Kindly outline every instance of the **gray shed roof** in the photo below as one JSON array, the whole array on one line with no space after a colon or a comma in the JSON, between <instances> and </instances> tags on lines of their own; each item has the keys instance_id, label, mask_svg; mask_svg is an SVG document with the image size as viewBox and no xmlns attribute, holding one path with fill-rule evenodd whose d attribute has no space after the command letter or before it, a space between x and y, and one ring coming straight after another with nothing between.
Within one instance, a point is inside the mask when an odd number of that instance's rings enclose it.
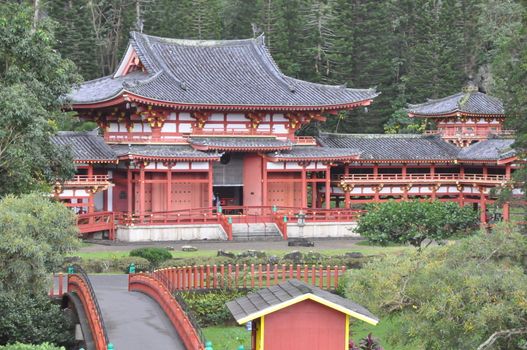
<instances>
[{"instance_id":1,"label":"gray shed roof","mask_svg":"<svg viewBox=\"0 0 527 350\"><path fill-rule=\"evenodd\" d=\"M347 148L333 148L313 146L297 146L288 151L276 152L268 153L266 156L272 160L290 161L305 160L323 160L330 161L348 159L357 159L361 153L360 150Z\"/></svg>"},{"instance_id":2,"label":"gray shed roof","mask_svg":"<svg viewBox=\"0 0 527 350\"><path fill-rule=\"evenodd\" d=\"M170 159L193 160L216 160L221 157L222 153L208 153L195 150L191 147L186 145L142 145L134 144L130 145L122 144L111 145L111 147L118 157L125 157L129 156L135 158L149 158Z\"/></svg>"},{"instance_id":3,"label":"gray shed roof","mask_svg":"<svg viewBox=\"0 0 527 350\"><path fill-rule=\"evenodd\" d=\"M96 132L83 132L61 131L51 137L51 141L58 147L68 148L71 152L73 157L76 162L114 162L117 158L114 152Z\"/></svg>"},{"instance_id":4,"label":"gray shed roof","mask_svg":"<svg viewBox=\"0 0 527 350\"><path fill-rule=\"evenodd\" d=\"M514 142L514 139L493 138L478 142L463 149L459 152L458 159L463 160L499 160L516 156L516 151L511 147Z\"/></svg>"},{"instance_id":5,"label":"gray shed roof","mask_svg":"<svg viewBox=\"0 0 527 350\"><path fill-rule=\"evenodd\" d=\"M504 108L501 100L483 93L475 91L471 91L467 92L461 92L444 98L431 100L421 104L409 104L408 111L411 115L418 116L430 117L448 115L458 113L469 115L504 115Z\"/></svg>"},{"instance_id":6,"label":"gray shed roof","mask_svg":"<svg viewBox=\"0 0 527 350\"><path fill-rule=\"evenodd\" d=\"M259 150L265 151L283 149L292 149L293 144L290 140L283 141L279 140L274 137L200 137L194 136L189 139L189 143L195 148L203 150L234 150L241 151L246 150L250 151Z\"/></svg>"},{"instance_id":7,"label":"gray shed roof","mask_svg":"<svg viewBox=\"0 0 527 350\"><path fill-rule=\"evenodd\" d=\"M138 72L117 78L110 76L86 82L68 96L72 104L86 104L108 100L122 93L128 93L155 100L178 104L191 105L279 107L306 107L305 109L319 109L324 106L340 106L344 109L348 105L373 99L379 94L373 89L351 89L341 86L333 86L311 83L285 76L278 68L265 45L263 36L254 39L213 41L173 39L157 37L131 32L130 46L136 51L148 74Z\"/></svg>"},{"instance_id":8,"label":"gray shed roof","mask_svg":"<svg viewBox=\"0 0 527 350\"><path fill-rule=\"evenodd\" d=\"M338 134L322 133L318 138L319 143L325 147L341 149L353 149L359 151L361 160L455 160L460 149L436 136L431 136L408 134Z\"/></svg>"},{"instance_id":9,"label":"gray shed roof","mask_svg":"<svg viewBox=\"0 0 527 350\"><path fill-rule=\"evenodd\" d=\"M371 324L375 324L380 320L362 306L342 297L295 279L292 279L282 283L250 293L246 296L238 298L226 304L236 321L241 324L260 317L264 315L280 309L281 304L285 307L304 300L309 299L316 300L321 299L334 308L353 317L361 319Z\"/></svg>"}]
</instances>

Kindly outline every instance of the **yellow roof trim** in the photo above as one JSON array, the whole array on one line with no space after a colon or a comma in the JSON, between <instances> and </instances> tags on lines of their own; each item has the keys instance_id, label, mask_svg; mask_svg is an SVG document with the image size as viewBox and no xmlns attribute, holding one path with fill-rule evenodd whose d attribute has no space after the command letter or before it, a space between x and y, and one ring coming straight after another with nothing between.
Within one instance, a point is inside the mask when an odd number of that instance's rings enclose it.
<instances>
[{"instance_id":1,"label":"yellow roof trim","mask_svg":"<svg viewBox=\"0 0 527 350\"><path fill-rule=\"evenodd\" d=\"M338 311L355 318L370 324L375 325L378 323L378 320L369 317L334 303L315 295L311 293L307 293L296 297L287 301L269 307L265 309L248 315L241 319L237 321L239 324L243 324L266 315L285 308L305 300L311 300L317 302L337 311Z\"/></svg>"}]
</instances>

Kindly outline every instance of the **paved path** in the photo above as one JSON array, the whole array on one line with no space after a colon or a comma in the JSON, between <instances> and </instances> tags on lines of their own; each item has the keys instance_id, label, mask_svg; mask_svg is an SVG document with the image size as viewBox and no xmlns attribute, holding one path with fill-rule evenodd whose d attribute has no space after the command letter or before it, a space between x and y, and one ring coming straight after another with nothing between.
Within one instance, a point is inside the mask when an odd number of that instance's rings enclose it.
<instances>
[{"instance_id":1,"label":"paved path","mask_svg":"<svg viewBox=\"0 0 527 350\"><path fill-rule=\"evenodd\" d=\"M96 294L101 310L110 341L117 350L173 349L174 350L185 349L177 333L163 311L154 300L139 292L128 292L128 275L89 275L90 279Z\"/></svg>"}]
</instances>

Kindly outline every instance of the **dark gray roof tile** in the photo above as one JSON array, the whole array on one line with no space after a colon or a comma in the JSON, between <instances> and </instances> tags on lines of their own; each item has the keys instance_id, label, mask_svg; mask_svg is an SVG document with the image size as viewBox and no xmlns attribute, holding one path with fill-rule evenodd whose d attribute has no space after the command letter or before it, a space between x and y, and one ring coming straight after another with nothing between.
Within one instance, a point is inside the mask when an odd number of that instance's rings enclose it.
<instances>
[{"instance_id":1,"label":"dark gray roof tile","mask_svg":"<svg viewBox=\"0 0 527 350\"><path fill-rule=\"evenodd\" d=\"M223 153L207 153L195 150L186 145L145 145L131 144L132 145L121 144L117 145L111 145L111 147L116 154L120 157L133 156L141 158L162 158L169 159L167 158L182 159L208 159L212 160L219 159Z\"/></svg>"},{"instance_id":2,"label":"dark gray roof tile","mask_svg":"<svg viewBox=\"0 0 527 350\"><path fill-rule=\"evenodd\" d=\"M456 158L460 149L436 136L431 136L408 134L327 134L322 133L318 138L319 143L325 147L332 149L353 149L360 153L359 159L364 160L451 160Z\"/></svg>"},{"instance_id":3,"label":"dark gray roof tile","mask_svg":"<svg viewBox=\"0 0 527 350\"><path fill-rule=\"evenodd\" d=\"M515 156L516 154L515 150L511 147L514 142L514 139L492 138L474 144L461 150L459 153L458 159L463 160L498 160Z\"/></svg>"},{"instance_id":4,"label":"dark gray roof tile","mask_svg":"<svg viewBox=\"0 0 527 350\"><path fill-rule=\"evenodd\" d=\"M273 137L198 137L194 136L189 139L189 143L195 147L200 149L215 150L231 150L235 149L241 151L245 149L249 150L261 150L265 151L279 149L292 149L293 143L288 140L285 141L279 140Z\"/></svg>"},{"instance_id":5,"label":"dark gray roof tile","mask_svg":"<svg viewBox=\"0 0 527 350\"><path fill-rule=\"evenodd\" d=\"M114 152L95 131L93 132L83 132L61 131L51 137L51 140L56 146L70 149L74 159L77 162L90 161L94 162L96 161L105 162L116 161L117 158Z\"/></svg>"},{"instance_id":6,"label":"dark gray roof tile","mask_svg":"<svg viewBox=\"0 0 527 350\"><path fill-rule=\"evenodd\" d=\"M362 315L372 320L378 321L378 318L372 314L364 307L349 300L327 291L295 279L292 279L268 288L264 288L248 294L247 296L241 297L227 303L227 306L237 321L241 320L258 312L265 312L266 309L290 300L302 295L311 294L337 305L348 310Z\"/></svg>"},{"instance_id":7,"label":"dark gray roof tile","mask_svg":"<svg viewBox=\"0 0 527 350\"><path fill-rule=\"evenodd\" d=\"M356 148L336 148L313 146L295 146L289 151L279 151L266 154L272 160L283 161L310 160L325 160L329 161L347 159L357 159L362 152Z\"/></svg>"},{"instance_id":8,"label":"dark gray roof tile","mask_svg":"<svg viewBox=\"0 0 527 350\"><path fill-rule=\"evenodd\" d=\"M263 38L240 40L208 41L172 39L150 36L133 31L130 42L150 75L138 73L128 79L107 77L94 81L86 82L69 96L73 103L84 103L109 99L121 91L128 92L144 97L172 103L232 106L267 106L310 107L316 108L321 106L346 105L372 99L378 95L373 89L351 89L340 86L333 86L311 83L287 77L277 67L265 46Z\"/></svg>"},{"instance_id":9,"label":"dark gray roof tile","mask_svg":"<svg viewBox=\"0 0 527 350\"><path fill-rule=\"evenodd\" d=\"M440 99L430 100L422 104L408 105L408 112L417 116L438 116L455 113L485 115L504 115L503 103L499 99L480 92L472 91L470 92L462 92Z\"/></svg>"}]
</instances>

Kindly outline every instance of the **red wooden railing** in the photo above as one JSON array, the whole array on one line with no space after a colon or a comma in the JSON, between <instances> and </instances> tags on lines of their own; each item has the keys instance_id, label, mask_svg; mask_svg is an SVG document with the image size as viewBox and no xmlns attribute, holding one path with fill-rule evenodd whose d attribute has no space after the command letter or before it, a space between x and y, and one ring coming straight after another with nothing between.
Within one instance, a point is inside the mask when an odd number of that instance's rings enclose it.
<instances>
[{"instance_id":1,"label":"red wooden railing","mask_svg":"<svg viewBox=\"0 0 527 350\"><path fill-rule=\"evenodd\" d=\"M493 175L471 174L405 174L407 175L399 174L353 174L349 175L339 175L338 178L340 181L357 183L358 182L377 182L381 181L386 182L421 182L425 181L430 182L463 182L498 183L505 182L509 180L505 175Z\"/></svg>"},{"instance_id":2,"label":"red wooden railing","mask_svg":"<svg viewBox=\"0 0 527 350\"><path fill-rule=\"evenodd\" d=\"M209 265L178 267L174 267L156 270L153 276L159 276L168 281L168 285L172 292L176 291L187 290L240 289L249 289L268 287L294 278L327 290L337 289L340 276L346 271L346 267L331 266L285 265L255 264L230 265Z\"/></svg>"},{"instance_id":3,"label":"red wooden railing","mask_svg":"<svg viewBox=\"0 0 527 350\"><path fill-rule=\"evenodd\" d=\"M82 184L101 183L105 183L109 181L109 179L108 175L76 175L71 179L65 181L65 184L75 184L77 183Z\"/></svg>"},{"instance_id":4,"label":"red wooden railing","mask_svg":"<svg viewBox=\"0 0 527 350\"><path fill-rule=\"evenodd\" d=\"M144 293L153 299L158 303L170 320L173 326L176 330L184 344L186 349L200 350L204 349L204 345L198 332L187 315L174 297L172 296L171 291L162 281L154 276L146 274L129 274L129 291L135 291Z\"/></svg>"},{"instance_id":5,"label":"red wooden railing","mask_svg":"<svg viewBox=\"0 0 527 350\"><path fill-rule=\"evenodd\" d=\"M99 307L98 306L97 301L88 279L84 274L68 274L68 293L76 293L82 303L93 338L95 347L96 350L107 350L108 339Z\"/></svg>"},{"instance_id":6,"label":"red wooden railing","mask_svg":"<svg viewBox=\"0 0 527 350\"><path fill-rule=\"evenodd\" d=\"M295 144L302 145L317 145L317 142L315 138L311 136L295 136L294 140Z\"/></svg>"},{"instance_id":7,"label":"red wooden railing","mask_svg":"<svg viewBox=\"0 0 527 350\"><path fill-rule=\"evenodd\" d=\"M109 239L111 240L115 239L115 218L113 212L93 212L95 213L77 214L77 226L79 229L80 234L84 234L103 231L109 231Z\"/></svg>"}]
</instances>

